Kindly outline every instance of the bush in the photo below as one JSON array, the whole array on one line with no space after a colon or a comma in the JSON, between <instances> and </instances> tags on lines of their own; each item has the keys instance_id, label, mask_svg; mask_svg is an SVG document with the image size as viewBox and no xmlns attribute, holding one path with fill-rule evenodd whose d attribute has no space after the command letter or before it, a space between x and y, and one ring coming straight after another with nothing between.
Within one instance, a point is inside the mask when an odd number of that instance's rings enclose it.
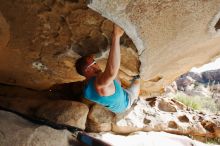
<instances>
[{"instance_id":1,"label":"bush","mask_svg":"<svg viewBox=\"0 0 220 146\"><path fill-rule=\"evenodd\" d=\"M177 93L173 98L181 102L187 106L195 110L200 110L200 111L216 113L218 112L218 108L217 105L214 100L210 97L191 96L189 96L183 93Z\"/></svg>"},{"instance_id":2,"label":"bush","mask_svg":"<svg viewBox=\"0 0 220 146\"><path fill-rule=\"evenodd\" d=\"M220 138L207 138L206 143L209 144L220 144Z\"/></svg>"}]
</instances>

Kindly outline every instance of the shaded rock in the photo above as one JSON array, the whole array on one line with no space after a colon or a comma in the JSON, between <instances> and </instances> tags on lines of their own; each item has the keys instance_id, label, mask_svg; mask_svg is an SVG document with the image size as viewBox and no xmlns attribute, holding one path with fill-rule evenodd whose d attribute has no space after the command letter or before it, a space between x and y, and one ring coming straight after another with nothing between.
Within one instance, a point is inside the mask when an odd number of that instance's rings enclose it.
<instances>
[{"instance_id":1,"label":"shaded rock","mask_svg":"<svg viewBox=\"0 0 220 146\"><path fill-rule=\"evenodd\" d=\"M114 113L113 113L102 106L97 104L96 104L94 105L93 105L89 112L88 116L87 125L87 129L88 131L97 132L107 131L111 131L112 127L112 125L114 118Z\"/></svg>"},{"instance_id":2,"label":"shaded rock","mask_svg":"<svg viewBox=\"0 0 220 146\"><path fill-rule=\"evenodd\" d=\"M204 128L209 132L213 132L211 133L215 132L214 128L217 126L214 122L213 124L213 121L203 120L201 123Z\"/></svg>"},{"instance_id":3,"label":"shaded rock","mask_svg":"<svg viewBox=\"0 0 220 146\"><path fill-rule=\"evenodd\" d=\"M12 113L3 111L0 111L0 142L1 146L53 146L82 146L82 144L78 142L77 141L68 130L57 130L47 126L43 126L35 124L32 123Z\"/></svg>"},{"instance_id":4,"label":"shaded rock","mask_svg":"<svg viewBox=\"0 0 220 146\"><path fill-rule=\"evenodd\" d=\"M189 78L188 79L192 78L191 79L201 83L205 83L205 82L201 74L200 73L192 72L188 72L180 76L177 80L182 79L184 79L181 81L185 81L183 80L186 79L187 77L191 77ZM177 84L180 85L182 84ZM184 85L183 83L182 85Z\"/></svg>"},{"instance_id":5,"label":"shaded rock","mask_svg":"<svg viewBox=\"0 0 220 146\"><path fill-rule=\"evenodd\" d=\"M80 128L85 129L85 125L87 116L89 110L87 106L85 104L78 102L74 101L70 101L74 98L70 98L71 100L64 100L61 98L53 97L53 94L46 92L32 91L34 90L25 89L17 87L13 87L7 86L6 87L0 86L1 92L4 96L0 96L0 106L6 109L12 110L27 116L35 118L45 119L55 123L71 125L72 126ZM52 96L50 99L49 95Z\"/></svg>"},{"instance_id":6,"label":"shaded rock","mask_svg":"<svg viewBox=\"0 0 220 146\"><path fill-rule=\"evenodd\" d=\"M36 116L40 118L47 119L47 120L55 122L55 123L64 124L76 127L83 129L85 129L85 125L87 117L87 115L89 111L88 107L82 103L78 102L61 100L55 100L57 101L52 101L40 107L39 108L36 113Z\"/></svg>"},{"instance_id":7,"label":"shaded rock","mask_svg":"<svg viewBox=\"0 0 220 146\"><path fill-rule=\"evenodd\" d=\"M1 1L0 12L0 25L0 52L0 82L5 84L16 85L39 90L48 89L54 85L58 84L82 81L84 78L77 73L74 66L75 61L81 56L90 54L94 54L99 58L103 59L97 62L101 66L105 66L106 60L106 55L104 58L102 52L108 52L112 37L113 23L87 7L86 1L56 1L52 0L44 1L22 0L18 3L10 0L8 1ZM122 45L125 47L122 60L121 71L124 75L120 77L123 78L125 83L129 82L130 76L138 73L139 63L137 52L133 42L125 35L122 40ZM133 64L127 64L128 60L133 62ZM125 56L129 53L128 57ZM10 7L12 5L15 7Z\"/></svg>"},{"instance_id":8,"label":"shaded rock","mask_svg":"<svg viewBox=\"0 0 220 146\"><path fill-rule=\"evenodd\" d=\"M169 129L170 128L177 129L178 127L177 123L174 121L170 121L168 124Z\"/></svg>"},{"instance_id":9,"label":"shaded rock","mask_svg":"<svg viewBox=\"0 0 220 146\"><path fill-rule=\"evenodd\" d=\"M177 112L177 110L175 106L174 106L172 102L167 101L163 99L159 102L158 107L161 111L170 112Z\"/></svg>"},{"instance_id":10,"label":"shaded rock","mask_svg":"<svg viewBox=\"0 0 220 146\"><path fill-rule=\"evenodd\" d=\"M9 26L1 12L0 13L0 47L3 49L7 44L10 38L10 33Z\"/></svg>"},{"instance_id":11,"label":"shaded rock","mask_svg":"<svg viewBox=\"0 0 220 146\"><path fill-rule=\"evenodd\" d=\"M186 110L187 108L187 106L180 102L176 100L172 100L171 98L171 101L175 104L178 109L182 110Z\"/></svg>"},{"instance_id":12,"label":"shaded rock","mask_svg":"<svg viewBox=\"0 0 220 146\"><path fill-rule=\"evenodd\" d=\"M36 111L37 111L39 107L49 102L48 99L40 97L30 97L32 96L26 97L10 97L0 96L0 106L6 109L10 109L10 110L30 116L34 116Z\"/></svg>"},{"instance_id":13,"label":"shaded rock","mask_svg":"<svg viewBox=\"0 0 220 146\"><path fill-rule=\"evenodd\" d=\"M193 80L190 76L184 75L186 76L181 76L180 78L176 80L177 88L177 89L181 91L185 91L185 88L188 86L192 85L195 81L196 80Z\"/></svg>"},{"instance_id":14,"label":"shaded rock","mask_svg":"<svg viewBox=\"0 0 220 146\"><path fill-rule=\"evenodd\" d=\"M185 115L181 116L178 117L179 121L184 122L189 122L189 120L187 116Z\"/></svg>"},{"instance_id":15,"label":"shaded rock","mask_svg":"<svg viewBox=\"0 0 220 146\"><path fill-rule=\"evenodd\" d=\"M220 69L216 69L218 70L211 70L203 72L202 73L203 80L207 83L209 82L213 82L217 83L220 82Z\"/></svg>"},{"instance_id":16,"label":"shaded rock","mask_svg":"<svg viewBox=\"0 0 220 146\"><path fill-rule=\"evenodd\" d=\"M154 107L156 103L157 97L150 97L152 98L147 98L146 101L148 101L150 106Z\"/></svg>"},{"instance_id":17,"label":"shaded rock","mask_svg":"<svg viewBox=\"0 0 220 146\"><path fill-rule=\"evenodd\" d=\"M220 137L220 127L216 127L214 128L215 132L215 136L217 137Z\"/></svg>"}]
</instances>

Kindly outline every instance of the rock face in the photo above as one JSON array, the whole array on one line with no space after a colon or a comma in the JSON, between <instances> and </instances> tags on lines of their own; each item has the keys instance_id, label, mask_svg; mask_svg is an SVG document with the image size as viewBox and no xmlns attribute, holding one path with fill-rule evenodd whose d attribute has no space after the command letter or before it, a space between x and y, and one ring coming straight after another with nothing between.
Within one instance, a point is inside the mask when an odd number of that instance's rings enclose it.
<instances>
[{"instance_id":1,"label":"rock face","mask_svg":"<svg viewBox=\"0 0 220 146\"><path fill-rule=\"evenodd\" d=\"M210 70L203 72L199 73L191 72L186 73L180 76L176 81L178 89L182 88L183 86L183 88L195 82L201 83L204 84L216 84L220 82L220 69L216 69L218 70ZM190 80L192 81L189 81Z\"/></svg>"},{"instance_id":2,"label":"rock face","mask_svg":"<svg viewBox=\"0 0 220 146\"><path fill-rule=\"evenodd\" d=\"M178 91L176 90L182 91L188 95L193 96L195 96L193 95L211 97L217 100L216 101L217 103L220 98L220 87L219 83L220 81L219 79L220 75L220 71L219 69L217 70L211 70L200 73L190 72L186 73L182 75L175 81L174 81L172 85L167 88L170 91L167 91L167 93L170 92L174 93Z\"/></svg>"},{"instance_id":3,"label":"rock face","mask_svg":"<svg viewBox=\"0 0 220 146\"><path fill-rule=\"evenodd\" d=\"M0 54L0 82L12 85L16 85L39 90L46 89L56 84L74 82L83 80L84 78L76 73L74 63L80 56L91 54L95 54L100 65L103 69L105 67L106 59L111 41L111 36L113 28L113 23L87 7L85 1L47 0L43 1L29 0L22 0L18 2L11 0L8 1L0 0ZM139 62L135 46L129 38L125 35L122 39L122 46L121 77L125 84L130 79L129 77L138 74ZM128 60L133 63L127 64Z\"/></svg>"},{"instance_id":4,"label":"rock face","mask_svg":"<svg viewBox=\"0 0 220 146\"><path fill-rule=\"evenodd\" d=\"M202 75L204 82L207 82L205 83L210 82L213 83L211 82L219 83L220 81L220 69L216 70L208 71L206 71L202 73Z\"/></svg>"},{"instance_id":5,"label":"rock face","mask_svg":"<svg viewBox=\"0 0 220 146\"><path fill-rule=\"evenodd\" d=\"M216 127L220 127L220 115L208 115L194 111L188 108L184 105L172 99L167 98L163 97L155 97L146 100L148 101L142 100L138 101L136 105L133 106L130 110L125 113L116 115L116 120L113 126L112 132L121 133L128 133L136 131L165 131L178 134L185 134L202 136L206 136L210 137L217 136L215 131L217 131Z\"/></svg>"},{"instance_id":6,"label":"rock face","mask_svg":"<svg viewBox=\"0 0 220 146\"><path fill-rule=\"evenodd\" d=\"M148 1L142 0L134 1L130 0L124 1L111 1L105 0L101 1L97 0L93 0L89 5L89 7L111 20L112 20L121 26L131 38L136 46L140 55L141 67L140 69L143 82L143 86L146 92L150 94L162 92L162 87L188 70L195 65L200 65L210 60L210 57L218 56L220 54L219 47L219 39L216 29L220 29L215 27L220 17L219 12L220 4L218 0L204 1L197 0L193 1L184 0L178 1L171 1L167 0L163 1ZM208 47L210 51L206 51Z\"/></svg>"},{"instance_id":7,"label":"rock face","mask_svg":"<svg viewBox=\"0 0 220 146\"><path fill-rule=\"evenodd\" d=\"M1 146L53 146L80 146L82 145L73 138L72 135L69 131L65 130L56 130L50 127L46 126L42 126L35 124L32 123L16 115L9 112L1 111L0 112L0 142Z\"/></svg>"},{"instance_id":8,"label":"rock face","mask_svg":"<svg viewBox=\"0 0 220 146\"><path fill-rule=\"evenodd\" d=\"M98 59L100 66L104 69L106 58L108 48L111 42L112 22L104 18L105 17L120 25L126 32L132 41L126 36L122 38L122 59L120 71L120 75L122 82L126 87L129 83L130 76L136 75L140 70L142 81L142 95L148 95L160 94L164 91L163 87L170 83L176 78L194 66L208 62L211 58L216 57L220 54L219 47L219 15L220 4L218 0L203 1L199 0L190 1L186 0L178 1L173 1L167 0L160 2L140 0L136 1L129 0L125 1L111 1L105 0L101 1L97 0L89 1L89 10L85 1L53 0L38 1L34 0L22 0L18 2L11 0L0 0L0 71L0 82L13 85L17 85L39 90L48 88L55 84L58 84L83 80L83 78L77 74L74 68L74 64L75 60L84 55L94 53ZM141 61L141 67L139 67Z\"/></svg>"}]
</instances>

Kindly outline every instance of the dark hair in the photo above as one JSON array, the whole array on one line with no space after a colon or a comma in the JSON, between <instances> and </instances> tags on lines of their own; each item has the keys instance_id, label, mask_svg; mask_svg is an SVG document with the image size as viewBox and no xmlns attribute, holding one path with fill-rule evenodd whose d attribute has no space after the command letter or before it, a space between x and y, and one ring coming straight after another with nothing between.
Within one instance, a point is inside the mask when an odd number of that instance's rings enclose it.
<instances>
[{"instance_id":1,"label":"dark hair","mask_svg":"<svg viewBox=\"0 0 220 146\"><path fill-rule=\"evenodd\" d=\"M78 61L75 62L75 66L77 73L83 76L84 76L84 69L86 68L87 64L87 59L92 56L84 56L82 57L76 60Z\"/></svg>"}]
</instances>

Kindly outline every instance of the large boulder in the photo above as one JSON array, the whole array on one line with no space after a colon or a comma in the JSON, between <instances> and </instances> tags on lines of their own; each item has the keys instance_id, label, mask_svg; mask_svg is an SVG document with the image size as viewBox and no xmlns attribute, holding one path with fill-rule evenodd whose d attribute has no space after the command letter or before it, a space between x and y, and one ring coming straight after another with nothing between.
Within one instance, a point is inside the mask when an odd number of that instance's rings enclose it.
<instances>
[{"instance_id":1,"label":"large boulder","mask_svg":"<svg viewBox=\"0 0 220 146\"><path fill-rule=\"evenodd\" d=\"M112 124L114 121L114 116L116 115L104 107L100 105L96 104L92 106L90 110L88 115L87 126L87 130L89 131L96 132L111 131L112 129Z\"/></svg>"},{"instance_id":2,"label":"large boulder","mask_svg":"<svg viewBox=\"0 0 220 146\"><path fill-rule=\"evenodd\" d=\"M39 107L35 115L37 117L49 120L59 124L63 124L72 126L84 129L86 128L85 125L87 119L87 115L89 111L88 107L86 105L79 102L70 101L60 100L54 100L56 101L51 101Z\"/></svg>"},{"instance_id":3,"label":"large boulder","mask_svg":"<svg viewBox=\"0 0 220 146\"><path fill-rule=\"evenodd\" d=\"M73 134L66 130L57 130L50 127L44 125L44 126L36 124L34 124L12 113L3 111L0 111L0 145L3 146L81 146L82 144L78 142L77 141L72 135Z\"/></svg>"},{"instance_id":4,"label":"large boulder","mask_svg":"<svg viewBox=\"0 0 220 146\"><path fill-rule=\"evenodd\" d=\"M2 107L5 109L11 110L32 118L45 120L51 122L55 124L67 125L75 127L82 129L85 129L87 117L89 110L89 109L85 104L78 102L74 101L62 100L54 100L48 99L45 97L38 98L32 97L25 97L27 98L21 97L4 97L0 96L0 107Z\"/></svg>"}]
</instances>

